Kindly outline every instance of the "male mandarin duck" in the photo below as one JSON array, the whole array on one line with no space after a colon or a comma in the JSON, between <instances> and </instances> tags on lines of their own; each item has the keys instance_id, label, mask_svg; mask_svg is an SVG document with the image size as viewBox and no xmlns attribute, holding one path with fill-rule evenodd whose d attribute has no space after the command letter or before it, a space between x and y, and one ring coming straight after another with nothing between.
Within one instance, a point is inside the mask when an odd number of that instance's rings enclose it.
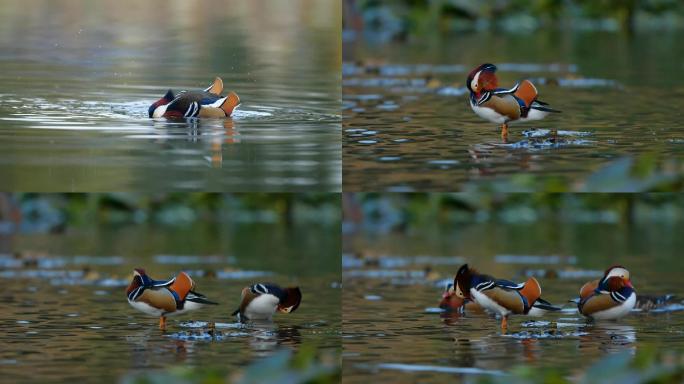
<instances>
[{"instance_id":1,"label":"male mandarin duck","mask_svg":"<svg viewBox=\"0 0 684 384\"><path fill-rule=\"evenodd\" d=\"M232 316L237 315L239 320L243 322L247 320L270 320L275 312L290 313L295 311L300 304L302 296L299 287L292 287L282 288L274 284L266 283L258 283L248 287L243 288L241 295L241 301L238 309L233 312Z\"/></svg>"},{"instance_id":2,"label":"male mandarin duck","mask_svg":"<svg viewBox=\"0 0 684 384\"><path fill-rule=\"evenodd\" d=\"M557 113L561 111L550 108L548 104L537 99L538 93L534 85L528 80L524 80L509 89L498 88L498 81L495 73L497 69L495 65L487 63L479 66L469 73L466 84L470 92L470 105L474 112L480 117L493 123L502 124L501 138L506 139L508 132L508 122L540 120L552 112Z\"/></svg>"},{"instance_id":3,"label":"male mandarin duck","mask_svg":"<svg viewBox=\"0 0 684 384\"><path fill-rule=\"evenodd\" d=\"M541 295L541 287L535 278L531 277L524 283L517 284L513 282L494 278L487 275L480 274L474 269L469 268L465 263L458 271L454 279L454 291L458 297L472 300L488 311L498 314L502 317L501 327L504 332L507 327L507 319L510 314L528 314Z\"/></svg>"},{"instance_id":4,"label":"male mandarin duck","mask_svg":"<svg viewBox=\"0 0 684 384\"><path fill-rule=\"evenodd\" d=\"M223 81L217 76L213 83L208 87L202 91L182 91L175 96L170 88L164 96L149 107L148 113L150 118L157 118L161 117L172 118L207 117L219 118L230 117L235 109L240 103L239 97L234 92L230 92L225 98L220 96L223 89Z\"/></svg>"},{"instance_id":5,"label":"male mandarin duck","mask_svg":"<svg viewBox=\"0 0 684 384\"><path fill-rule=\"evenodd\" d=\"M459 297L455 292L453 283L449 283L443 293L442 298L438 306L448 312L456 313L477 312L483 312L484 310L480 305L473 300ZM551 311L559 311L562 309L545 300L540 297L534 303L528 314L530 316L541 316Z\"/></svg>"},{"instance_id":6,"label":"male mandarin duck","mask_svg":"<svg viewBox=\"0 0 684 384\"><path fill-rule=\"evenodd\" d=\"M210 301L203 295L194 291L195 283L186 272L180 272L177 276L167 281L159 281L151 279L143 269L135 269L133 278L126 291L129 304L135 308L149 315L160 317L159 329L165 329L166 321L166 316L179 315L189 311L198 309L208 304L217 305L217 303Z\"/></svg>"},{"instance_id":7,"label":"male mandarin duck","mask_svg":"<svg viewBox=\"0 0 684 384\"><path fill-rule=\"evenodd\" d=\"M624 316L630 312L635 306L637 300L636 296L636 292L631 283L629 270L621 266L617 265L611 267L606 270L604 276L599 280L594 280L583 285L580 290L580 298L578 304L578 309L581 314L592 319L616 319Z\"/></svg>"}]
</instances>

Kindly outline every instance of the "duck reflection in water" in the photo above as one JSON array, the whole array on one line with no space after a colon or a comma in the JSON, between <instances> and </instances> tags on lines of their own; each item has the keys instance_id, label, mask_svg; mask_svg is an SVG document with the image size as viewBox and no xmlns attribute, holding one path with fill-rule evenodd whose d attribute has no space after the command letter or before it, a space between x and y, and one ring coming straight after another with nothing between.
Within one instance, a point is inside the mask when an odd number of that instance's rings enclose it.
<instances>
[{"instance_id":1,"label":"duck reflection in water","mask_svg":"<svg viewBox=\"0 0 684 384\"><path fill-rule=\"evenodd\" d=\"M241 142L240 133L233 119L207 119L187 118L180 121L170 121L162 120L152 122L159 135L156 142L163 145L163 149L177 149L178 146L175 140L171 140L172 137L186 137L185 142L193 143L204 142L208 144L204 158L213 168L222 168L224 149L229 149L231 145L237 144Z\"/></svg>"}]
</instances>

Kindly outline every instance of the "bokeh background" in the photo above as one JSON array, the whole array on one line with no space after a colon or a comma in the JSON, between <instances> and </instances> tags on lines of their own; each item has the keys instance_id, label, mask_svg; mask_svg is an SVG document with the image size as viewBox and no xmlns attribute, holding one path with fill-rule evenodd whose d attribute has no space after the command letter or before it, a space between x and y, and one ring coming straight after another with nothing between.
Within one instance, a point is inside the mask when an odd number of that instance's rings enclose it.
<instances>
[{"instance_id":1,"label":"bokeh background","mask_svg":"<svg viewBox=\"0 0 684 384\"><path fill-rule=\"evenodd\" d=\"M344 182L346 191L367 191L440 192L480 190L506 192L540 191L627 192L681 190L683 170L681 103L684 87L684 50L679 42L684 36L684 2L668 0L620 1L564 1L524 0L461 1L457 0L415 1L344 0L343 45L343 136ZM539 90L541 99L564 112L539 121L513 125L513 134L506 142L499 139L500 128L474 115L469 105L465 79L471 70L486 61L498 65L499 86L508 87L527 77Z\"/></svg>"},{"instance_id":2,"label":"bokeh background","mask_svg":"<svg viewBox=\"0 0 684 384\"><path fill-rule=\"evenodd\" d=\"M285 376L301 382L316 379L325 382L339 380L341 315L340 258L340 195L326 194L164 194L106 193L102 194L0 194L0 279L4 287L1 323L3 346L0 362L5 379L14 382L53 382L100 379L106 381L137 382L162 381L169 382L218 380L236 382L281 382ZM158 318L148 317L129 306L124 293L135 267L143 267L155 279L168 279L183 269L195 279L198 291L221 304L179 317L170 317L165 334L158 329ZM242 327L230 315L239 304L241 288L264 280L284 286L298 285L303 293L303 302L295 313L275 317L274 323ZM213 331L207 323L217 324Z\"/></svg>"},{"instance_id":3,"label":"bokeh background","mask_svg":"<svg viewBox=\"0 0 684 384\"><path fill-rule=\"evenodd\" d=\"M249 1L213 0L200 2L172 1L44 0L31 1L7 0L0 4L0 139L0 173L5 190L58 192L125 191L230 191L234 192L311 190L339 192L341 180L339 137L340 112L341 8L336 1L290 0L263 0ZM165 121L148 119L148 107L171 88L177 91L205 89L217 75L224 80L225 92L235 91L243 103L231 119Z\"/></svg>"},{"instance_id":4,"label":"bokeh background","mask_svg":"<svg viewBox=\"0 0 684 384\"><path fill-rule=\"evenodd\" d=\"M684 197L680 194L438 194L394 194L361 193L344 195L343 244L343 376L348 383L375 380L382 382L550 382L612 382L629 379L646 383L659 371L663 382L678 382L684 369L684 336L681 331L684 317L680 279L684 264L680 256L684 243L680 235L684 229ZM542 297L564 309L540 318L512 316L508 334L501 334L499 321L486 315L466 312L465 316L445 314L437 307L444 289L464 262L491 276L521 282L534 275L542 286ZM645 309L617 321L587 323L568 300L576 297L583 283L601 277L605 269L614 264L626 265L639 295L675 296L654 310Z\"/></svg>"}]
</instances>

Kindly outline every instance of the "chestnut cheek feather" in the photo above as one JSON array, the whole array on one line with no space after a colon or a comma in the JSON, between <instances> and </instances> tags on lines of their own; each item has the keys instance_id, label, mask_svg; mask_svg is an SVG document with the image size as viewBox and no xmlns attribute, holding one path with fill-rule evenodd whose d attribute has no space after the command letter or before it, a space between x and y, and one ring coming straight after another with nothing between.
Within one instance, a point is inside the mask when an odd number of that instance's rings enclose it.
<instances>
[{"instance_id":1,"label":"chestnut cheek feather","mask_svg":"<svg viewBox=\"0 0 684 384\"><path fill-rule=\"evenodd\" d=\"M127 295L131 293L136 287L137 289L137 287L134 283L130 283L132 284L128 284L130 285L128 286L126 291Z\"/></svg>"}]
</instances>

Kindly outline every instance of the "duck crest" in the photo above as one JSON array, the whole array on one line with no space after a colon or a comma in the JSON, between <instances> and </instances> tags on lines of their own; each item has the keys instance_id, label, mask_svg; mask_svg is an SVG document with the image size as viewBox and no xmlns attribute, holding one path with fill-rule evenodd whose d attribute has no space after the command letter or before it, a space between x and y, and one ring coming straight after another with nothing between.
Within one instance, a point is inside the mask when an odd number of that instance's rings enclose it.
<instances>
[{"instance_id":1,"label":"duck crest","mask_svg":"<svg viewBox=\"0 0 684 384\"><path fill-rule=\"evenodd\" d=\"M607 268L604 272L603 279L601 280L605 280L609 273L614 269L618 268L627 269L623 266L618 264L616 264Z\"/></svg>"}]
</instances>

